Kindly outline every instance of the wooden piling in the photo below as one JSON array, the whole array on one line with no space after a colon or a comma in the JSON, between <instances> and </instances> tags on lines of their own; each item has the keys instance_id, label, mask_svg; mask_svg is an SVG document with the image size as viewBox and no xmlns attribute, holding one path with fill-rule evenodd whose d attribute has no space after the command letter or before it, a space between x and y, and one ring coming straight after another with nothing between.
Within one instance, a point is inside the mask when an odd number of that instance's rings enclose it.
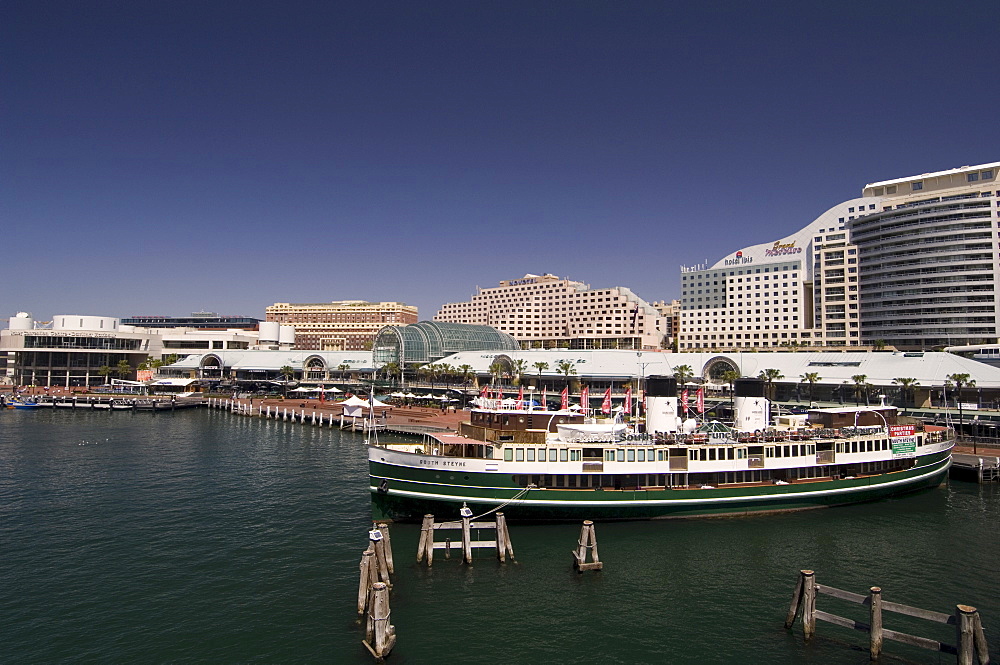
<instances>
[{"instance_id":1,"label":"wooden piling","mask_svg":"<svg viewBox=\"0 0 1000 665\"><path fill-rule=\"evenodd\" d=\"M462 516L462 535L463 559L466 564L472 564L471 532L470 524L471 520L471 516Z\"/></svg>"},{"instance_id":2,"label":"wooden piling","mask_svg":"<svg viewBox=\"0 0 1000 665\"><path fill-rule=\"evenodd\" d=\"M385 545L381 531L374 529L369 532L371 545L374 549L377 572L377 576L379 580L385 583L391 588L391 583L388 565L385 553Z\"/></svg>"},{"instance_id":3,"label":"wooden piling","mask_svg":"<svg viewBox=\"0 0 1000 665\"><path fill-rule=\"evenodd\" d=\"M500 562L505 562L508 555L512 561L514 558L514 553L504 513L498 512L495 517L496 521L496 533L497 555Z\"/></svg>"},{"instance_id":4,"label":"wooden piling","mask_svg":"<svg viewBox=\"0 0 1000 665\"><path fill-rule=\"evenodd\" d=\"M574 559L574 567L580 572L588 570L602 570L603 564L599 559L596 540L596 535L594 525L591 520L585 520L582 525L581 530L576 549L572 551ZM587 555L589 551L591 555L591 561L587 563Z\"/></svg>"},{"instance_id":5,"label":"wooden piling","mask_svg":"<svg viewBox=\"0 0 1000 665\"><path fill-rule=\"evenodd\" d=\"M395 627L390 624L389 590L384 583L375 583L372 588L366 627L366 639L362 642L374 657L380 660L386 657L394 646L396 641Z\"/></svg>"},{"instance_id":6,"label":"wooden piling","mask_svg":"<svg viewBox=\"0 0 1000 665\"><path fill-rule=\"evenodd\" d=\"M973 665L974 660L975 622L977 611L974 607L960 604L956 606L955 616L956 620L957 646L957 665Z\"/></svg>"},{"instance_id":7,"label":"wooden piling","mask_svg":"<svg viewBox=\"0 0 1000 665\"><path fill-rule=\"evenodd\" d=\"M804 585L804 576L801 571L800 572L793 595L790 607L784 624L784 628L787 629L791 628L800 607Z\"/></svg>"},{"instance_id":8,"label":"wooden piling","mask_svg":"<svg viewBox=\"0 0 1000 665\"><path fill-rule=\"evenodd\" d=\"M417 562L420 563L426 555L428 567L433 565L433 534L434 516L430 514L425 514L423 519L417 553Z\"/></svg>"},{"instance_id":9,"label":"wooden piling","mask_svg":"<svg viewBox=\"0 0 1000 665\"><path fill-rule=\"evenodd\" d=\"M381 532L385 546L385 555L389 574L394 574L394 568L391 544L389 533L388 524L384 522L376 523L376 528Z\"/></svg>"},{"instance_id":10,"label":"wooden piling","mask_svg":"<svg viewBox=\"0 0 1000 665\"><path fill-rule=\"evenodd\" d=\"M360 564L360 573L358 599L358 614L362 616L367 608L370 588L378 580L373 578L374 566L374 547L371 544L364 552Z\"/></svg>"},{"instance_id":11,"label":"wooden piling","mask_svg":"<svg viewBox=\"0 0 1000 665\"><path fill-rule=\"evenodd\" d=\"M873 661L879 659L883 645L883 633L882 610L881 588L876 586L870 587L870 594L869 598L870 602L870 657Z\"/></svg>"},{"instance_id":12,"label":"wooden piling","mask_svg":"<svg viewBox=\"0 0 1000 665\"><path fill-rule=\"evenodd\" d=\"M801 572L803 579L803 609L802 613L803 617L803 621L804 635L807 640L811 638L815 632L816 612L816 592L815 573L811 570L802 570Z\"/></svg>"}]
</instances>

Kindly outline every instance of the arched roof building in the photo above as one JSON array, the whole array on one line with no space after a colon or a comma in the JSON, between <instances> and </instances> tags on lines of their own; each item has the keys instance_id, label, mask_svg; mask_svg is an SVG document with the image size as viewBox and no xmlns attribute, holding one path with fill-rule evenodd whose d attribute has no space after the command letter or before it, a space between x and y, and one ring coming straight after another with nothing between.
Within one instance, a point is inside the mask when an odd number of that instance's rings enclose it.
<instances>
[{"instance_id":1,"label":"arched roof building","mask_svg":"<svg viewBox=\"0 0 1000 665\"><path fill-rule=\"evenodd\" d=\"M490 326L429 321L423 321L405 326L388 326L379 331L373 346L374 362L378 367L388 363L396 363L400 365L420 364L437 361L449 355L466 351L508 351L519 350L520 345L513 337Z\"/></svg>"}]
</instances>

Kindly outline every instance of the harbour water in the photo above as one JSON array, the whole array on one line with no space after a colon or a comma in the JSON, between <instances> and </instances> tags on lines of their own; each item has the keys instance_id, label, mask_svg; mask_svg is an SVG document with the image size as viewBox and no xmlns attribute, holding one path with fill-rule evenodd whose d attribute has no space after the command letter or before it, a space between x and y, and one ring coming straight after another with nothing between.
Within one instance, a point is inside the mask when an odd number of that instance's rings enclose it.
<instances>
[{"instance_id":1,"label":"harbour water","mask_svg":"<svg viewBox=\"0 0 1000 665\"><path fill-rule=\"evenodd\" d=\"M202 410L169 415L43 410L0 413L0 663L371 663L356 614L358 564L370 524L366 455L360 436L335 430ZM863 593L872 585L882 586L884 599L945 612L962 602L979 607L994 659L1000 654L1000 487L954 482L940 489L872 504L753 518L597 524L603 572L572 573L570 552L580 529L572 525L510 527L517 563L502 565L483 552L471 568L438 556L431 571L414 562L419 525L391 526L396 566L391 614L399 639L389 663L868 663L866 635L820 622L816 639L804 644L799 623L792 632L781 627L800 568L813 568L820 583ZM952 642L953 628L887 615L885 626ZM954 658L886 642L887 662L950 663ZM865 620L866 609L822 597L819 608Z\"/></svg>"}]
</instances>

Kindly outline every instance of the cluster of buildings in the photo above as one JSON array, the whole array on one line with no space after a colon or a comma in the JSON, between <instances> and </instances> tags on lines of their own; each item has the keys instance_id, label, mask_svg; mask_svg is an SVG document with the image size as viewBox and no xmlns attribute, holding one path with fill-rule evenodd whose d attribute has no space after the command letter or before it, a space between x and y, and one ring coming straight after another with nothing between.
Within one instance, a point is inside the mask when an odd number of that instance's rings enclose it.
<instances>
[{"instance_id":1,"label":"cluster of buildings","mask_svg":"<svg viewBox=\"0 0 1000 665\"><path fill-rule=\"evenodd\" d=\"M550 274L530 274L477 290L468 301L444 304L430 321L419 321L417 308L400 302L276 303L266 308L264 320L201 312L182 317L158 316L115 317L59 315L40 323L19 313L0 334L0 380L18 384L91 386L108 381L108 368L157 369L157 375L171 381L277 380L291 367L297 379L320 381L378 371L388 365L403 371L466 353L465 364L481 375L498 359L517 365L512 353L532 351L532 362L553 367L575 352L574 363L582 366L602 352L603 361L654 366L664 350L730 355L763 350L861 350L890 348L908 352L948 348L1000 358L1000 291L997 286L1000 271L1000 161L868 184L857 197L835 205L795 233L727 253L712 265L681 266L680 299L648 301L624 286L598 287ZM708 360L698 371L711 380Z\"/></svg>"}]
</instances>

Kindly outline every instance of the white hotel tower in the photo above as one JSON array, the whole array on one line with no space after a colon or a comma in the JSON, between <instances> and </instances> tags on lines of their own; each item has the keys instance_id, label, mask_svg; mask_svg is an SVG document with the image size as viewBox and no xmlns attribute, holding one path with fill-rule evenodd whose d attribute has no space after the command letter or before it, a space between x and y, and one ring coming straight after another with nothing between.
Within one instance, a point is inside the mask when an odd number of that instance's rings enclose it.
<instances>
[{"instance_id":1,"label":"white hotel tower","mask_svg":"<svg viewBox=\"0 0 1000 665\"><path fill-rule=\"evenodd\" d=\"M998 211L1000 161L867 184L862 197L836 205L796 234L737 251L710 266L682 267L680 350L714 350L797 345L834 347L884 344L907 350L930 350L947 346L1000 342L1000 215Z\"/></svg>"},{"instance_id":2,"label":"white hotel tower","mask_svg":"<svg viewBox=\"0 0 1000 665\"><path fill-rule=\"evenodd\" d=\"M844 202L828 210L806 227L789 236L733 252L710 266L681 266L681 328L678 345L681 351L718 349L767 348L793 345L814 346L858 346L861 342L859 318L858 271L857 249L849 243L846 224L858 216L877 210L878 199L867 197Z\"/></svg>"},{"instance_id":3,"label":"white hotel tower","mask_svg":"<svg viewBox=\"0 0 1000 665\"><path fill-rule=\"evenodd\" d=\"M861 328L863 341L882 340L901 349L932 349L949 346L1000 342L1000 290L997 285L1000 274L1000 215L998 211L1000 161L868 184L863 194L879 198L878 210L848 223L861 260Z\"/></svg>"}]
</instances>

